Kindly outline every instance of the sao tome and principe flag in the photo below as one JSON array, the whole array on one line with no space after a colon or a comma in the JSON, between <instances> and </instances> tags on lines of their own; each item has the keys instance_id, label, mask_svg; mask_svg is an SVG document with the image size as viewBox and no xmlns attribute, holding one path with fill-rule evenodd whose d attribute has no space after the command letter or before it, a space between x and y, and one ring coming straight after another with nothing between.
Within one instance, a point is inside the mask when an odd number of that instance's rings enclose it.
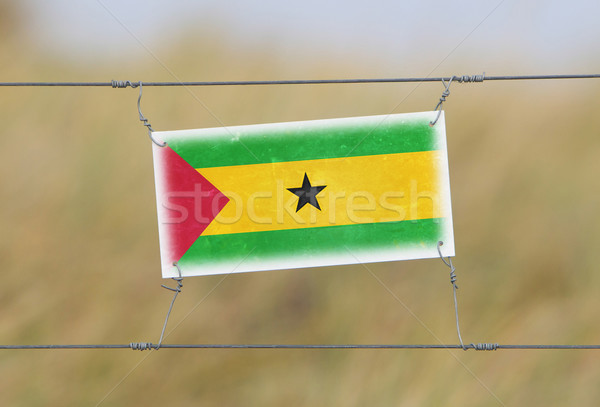
<instances>
[{"instance_id":1,"label":"sao tome and principe flag","mask_svg":"<svg viewBox=\"0 0 600 407\"><path fill-rule=\"evenodd\" d=\"M444 241L443 255L454 256L454 248L446 142L443 112L435 126L429 125L438 112L417 113L177 131L155 132L154 137L167 143L165 147L153 146L162 269L164 278L177 276L176 261L184 276L230 273L438 257L437 242Z\"/></svg>"}]
</instances>

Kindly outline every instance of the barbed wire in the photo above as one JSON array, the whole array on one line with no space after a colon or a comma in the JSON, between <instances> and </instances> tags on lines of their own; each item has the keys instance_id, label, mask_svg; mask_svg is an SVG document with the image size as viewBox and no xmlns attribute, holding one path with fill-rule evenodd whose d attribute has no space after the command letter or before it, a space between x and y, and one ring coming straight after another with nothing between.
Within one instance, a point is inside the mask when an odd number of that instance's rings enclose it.
<instances>
[{"instance_id":1,"label":"barbed wire","mask_svg":"<svg viewBox=\"0 0 600 407\"><path fill-rule=\"evenodd\" d=\"M379 83L403 83L453 81L461 83L468 83L488 81L533 80L578 79L600 79L600 74L581 74L515 75L489 76L483 75L468 75L437 77L415 77L381 78L336 79L280 80L221 81L166 81L162 82L126 81L113 80L109 82L0 82L0 86L10 87L104 87L121 88L143 86L162 86L166 87L183 86L236 86L259 85L299 85L332 84L356 84Z\"/></svg>"}]
</instances>

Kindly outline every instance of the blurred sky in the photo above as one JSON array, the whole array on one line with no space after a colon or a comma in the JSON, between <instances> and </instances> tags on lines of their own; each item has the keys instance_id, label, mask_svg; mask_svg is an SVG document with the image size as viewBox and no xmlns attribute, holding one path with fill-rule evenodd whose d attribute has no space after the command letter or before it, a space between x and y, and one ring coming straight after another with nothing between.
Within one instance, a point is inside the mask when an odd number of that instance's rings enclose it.
<instances>
[{"instance_id":1,"label":"blurred sky","mask_svg":"<svg viewBox=\"0 0 600 407\"><path fill-rule=\"evenodd\" d=\"M255 45L268 44L274 51L293 60L311 61L324 54L335 57L368 58L379 54L392 63L387 69L380 67L373 74L426 75L444 60L436 73L446 73L443 68L461 66L472 68L471 72L451 72L455 74L474 74L484 70L489 74L512 73L597 73L597 44L600 37L600 0L550 0L542 2L535 0L463 0L449 2L436 0L380 1L349 0L343 1L305 0L301 1L185 0L160 1L156 0L24 0L18 3L24 9L29 37L41 49L72 58L94 58L121 53L133 56L147 53L134 36L154 52L181 38L183 32L195 29L202 33L207 28L227 34L231 48L248 49ZM510 72L496 72L508 66L513 67Z\"/></svg>"}]
</instances>

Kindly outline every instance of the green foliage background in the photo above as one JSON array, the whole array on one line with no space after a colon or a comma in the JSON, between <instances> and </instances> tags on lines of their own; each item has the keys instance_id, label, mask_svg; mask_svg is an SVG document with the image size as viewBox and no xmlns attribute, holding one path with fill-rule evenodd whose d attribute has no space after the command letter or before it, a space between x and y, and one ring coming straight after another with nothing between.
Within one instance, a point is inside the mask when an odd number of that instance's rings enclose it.
<instances>
[{"instance_id":1,"label":"green foliage background","mask_svg":"<svg viewBox=\"0 0 600 407\"><path fill-rule=\"evenodd\" d=\"M172 294L161 288L151 144L137 118L137 90L101 88L1 88L0 93L0 271L0 342L4 344L75 344L156 341ZM597 248L600 244L599 189L600 115L596 114L599 83L591 81L496 82L452 86L446 110L462 330L466 342L590 344L599 342L598 310L600 306ZM600 400L600 369L595 351L500 351L494 352L366 350L163 350L148 354L128 350L16 351L0 351L0 405L22 406L107 405L235 406L494 405L521 406L538 405L594 405ZM353 266L188 278L170 319L168 343L423 343L457 343L448 270L438 259L406 262ZM142 109L156 130L194 128L432 110L442 90L441 84L345 85L193 88L145 88ZM183 80L368 77L383 73L388 60L331 59L325 55L318 61L282 59L265 44L244 50L234 49L223 30L205 29L158 51L162 63ZM174 80L159 64L109 56L104 60L69 61L12 39L10 8L3 6L0 75L3 81L37 80ZM499 68L497 73L520 73L518 61ZM469 60L444 74L471 72Z\"/></svg>"}]
</instances>

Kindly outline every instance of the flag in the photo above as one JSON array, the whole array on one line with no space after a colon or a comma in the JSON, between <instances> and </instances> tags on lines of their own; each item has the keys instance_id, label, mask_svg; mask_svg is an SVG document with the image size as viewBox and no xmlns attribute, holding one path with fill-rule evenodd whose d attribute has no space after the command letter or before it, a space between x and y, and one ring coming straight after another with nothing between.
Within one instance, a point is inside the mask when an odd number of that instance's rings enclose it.
<instances>
[{"instance_id":1,"label":"flag","mask_svg":"<svg viewBox=\"0 0 600 407\"><path fill-rule=\"evenodd\" d=\"M154 137L167 143L165 147L153 146L162 269L163 277L177 277L176 262L185 276L337 265L437 257L437 242L444 241L444 255L454 256L454 251L449 180L443 111L437 124L429 126L438 112L417 113L175 131L155 132Z\"/></svg>"}]
</instances>

